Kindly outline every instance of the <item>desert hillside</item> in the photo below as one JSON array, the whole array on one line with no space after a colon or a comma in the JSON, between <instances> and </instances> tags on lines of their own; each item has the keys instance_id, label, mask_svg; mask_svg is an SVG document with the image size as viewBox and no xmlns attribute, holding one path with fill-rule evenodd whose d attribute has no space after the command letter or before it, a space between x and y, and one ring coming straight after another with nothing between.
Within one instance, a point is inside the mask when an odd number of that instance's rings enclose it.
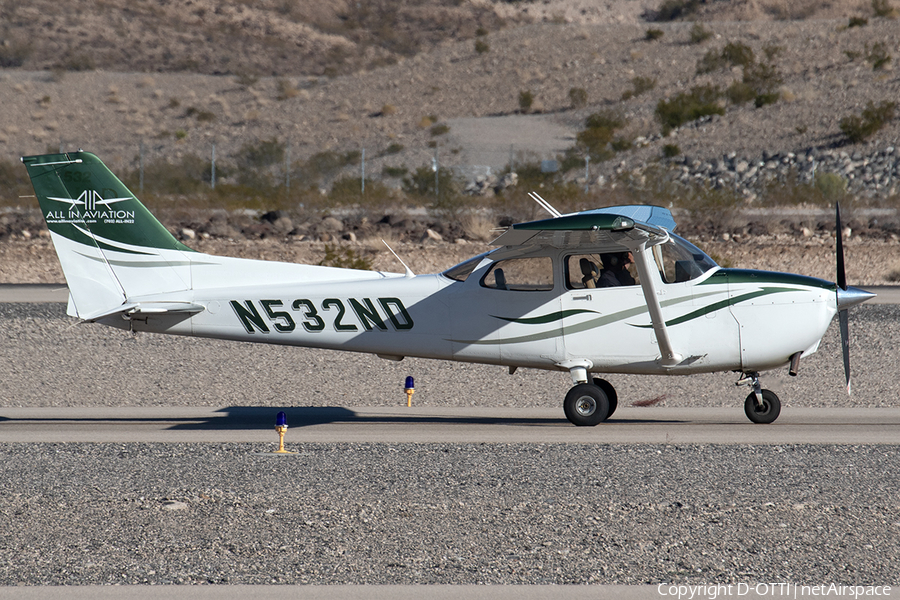
<instances>
[{"instance_id":1,"label":"desert hillside","mask_svg":"<svg viewBox=\"0 0 900 600\"><path fill-rule=\"evenodd\" d=\"M185 155L210 156L213 143L223 161L247 145L270 139L289 146L292 160L304 160L318 152L366 151L368 176L380 177L387 168L412 170L430 163L436 152L441 165L498 165L555 157L562 148L571 147L587 116L599 110L617 110L628 122L621 135L637 142L600 167L608 170L623 162L630 166L658 159L665 145L674 143L684 156L711 160L732 152L750 158L766 152L802 152L811 148L848 147L839 130L840 119L857 114L868 104L900 98L900 84L892 57L900 52L899 21L874 15L871 2L694 1L695 11L680 21L653 21L664 2L646 0L517 2L430 2L366 3L365 15L354 13L355 2L208 2L201 0L60 5L42 0L25 3L3 1L0 49L7 67L0 72L0 159L51 150L85 148L98 153L116 169L135 168L142 142L147 159L178 160ZM655 112L658 103L701 85L727 86L741 79L741 68L730 63L700 74L699 62L729 45L749 48L760 65L770 56L779 100L757 109L752 102L726 103L725 114L701 125L682 127L664 139ZM867 143L879 147L895 146L900 128L895 118ZM415 34L416 44L402 48L389 44L385 27L392 35ZM876 47L883 57L876 69L868 58ZM526 111L520 103L523 92L534 98ZM709 36L696 41L697 26ZM573 103L573 88L584 93ZM492 117L514 117L510 123Z\"/></svg>"},{"instance_id":2,"label":"desert hillside","mask_svg":"<svg viewBox=\"0 0 900 600\"><path fill-rule=\"evenodd\" d=\"M431 50L440 45L534 22L576 25L640 24L645 21L674 18L707 21L749 21L846 19L871 13L871 3L864 0L829 1L749 0L616 0L601 2L589 0L555 0L508 2L493 0L370 0L364 3L341 0L304 1L300 0L171 0L107 0L103 2L60 3L47 0L28 2L5 0L0 5L0 35L3 39L2 65L34 70L102 70L124 72L178 72L220 75L250 74L264 76L336 75L374 68Z\"/></svg>"}]
</instances>

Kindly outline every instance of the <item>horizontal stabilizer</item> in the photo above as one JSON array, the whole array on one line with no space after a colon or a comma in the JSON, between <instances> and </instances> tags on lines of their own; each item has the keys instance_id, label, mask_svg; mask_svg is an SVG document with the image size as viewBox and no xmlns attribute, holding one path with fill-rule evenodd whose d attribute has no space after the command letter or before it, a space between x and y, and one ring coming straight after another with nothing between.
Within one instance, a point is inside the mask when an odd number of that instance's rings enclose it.
<instances>
[{"instance_id":1,"label":"horizontal stabilizer","mask_svg":"<svg viewBox=\"0 0 900 600\"><path fill-rule=\"evenodd\" d=\"M133 302L121 305L111 310L104 311L98 314L92 315L84 318L85 321L94 322L114 315L121 314L124 319L140 318L150 315L173 314L193 314L201 312L206 309L204 306L188 302Z\"/></svg>"}]
</instances>

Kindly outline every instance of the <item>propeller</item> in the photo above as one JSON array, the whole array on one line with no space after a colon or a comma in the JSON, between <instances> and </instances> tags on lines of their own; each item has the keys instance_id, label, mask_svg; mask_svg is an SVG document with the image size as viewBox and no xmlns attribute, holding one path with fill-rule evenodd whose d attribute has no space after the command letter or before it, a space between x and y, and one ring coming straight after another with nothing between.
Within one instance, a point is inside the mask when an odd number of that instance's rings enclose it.
<instances>
[{"instance_id":1,"label":"propeller","mask_svg":"<svg viewBox=\"0 0 900 600\"><path fill-rule=\"evenodd\" d=\"M836 203L836 280L838 288L838 307L840 308L841 291L847 292L848 287L846 281L845 263L842 238L843 233L839 203ZM850 358L849 351L849 316L848 309L844 308L839 310L839 323L841 339L843 365L848 396L851 392Z\"/></svg>"},{"instance_id":2,"label":"propeller","mask_svg":"<svg viewBox=\"0 0 900 600\"><path fill-rule=\"evenodd\" d=\"M848 309L875 296L876 295L857 288L848 287L846 280L845 263L842 238L843 234L839 203L836 203L836 266L837 302L841 340L843 364L847 391L849 396L851 392L849 325L849 316Z\"/></svg>"}]
</instances>

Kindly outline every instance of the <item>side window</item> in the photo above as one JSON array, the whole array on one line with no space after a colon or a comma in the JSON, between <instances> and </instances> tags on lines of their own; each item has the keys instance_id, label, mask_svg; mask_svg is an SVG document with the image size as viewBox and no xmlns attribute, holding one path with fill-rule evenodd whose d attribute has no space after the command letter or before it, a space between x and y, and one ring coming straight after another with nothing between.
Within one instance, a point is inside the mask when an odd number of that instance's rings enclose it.
<instances>
[{"instance_id":1,"label":"side window","mask_svg":"<svg viewBox=\"0 0 900 600\"><path fill-rule=\"evenodd\" d=\"M602 268L602 263L599 254L579 254L568 256L566 260L566 285L568 289L576 289L595 288Z\"/></svg>"},{"instance_id":2,"label":"side window","mask_svg":"<svg viewBox=\"0 0 900 600\"><path fill-rule=\"evenodd\" d=\"M553 289L553 276L552 261L550 257L533 257L531 258L519 258L500 261L494 264L482 280L482 286L493 289L527 291L544 291Z\"/></svg>"},{"instance_id":3,"label":"side window","mask_svg":"<svg viewBox=\"0 0 900 600\"><path fill-rule=\"evenodd\" d=\"M569 255L566 259L566 285L568 289L588 289L639 285L637 270L633 262L633 256L629 251L622 252L599 254L583 254Z\"/></svg>"}]
</instances>

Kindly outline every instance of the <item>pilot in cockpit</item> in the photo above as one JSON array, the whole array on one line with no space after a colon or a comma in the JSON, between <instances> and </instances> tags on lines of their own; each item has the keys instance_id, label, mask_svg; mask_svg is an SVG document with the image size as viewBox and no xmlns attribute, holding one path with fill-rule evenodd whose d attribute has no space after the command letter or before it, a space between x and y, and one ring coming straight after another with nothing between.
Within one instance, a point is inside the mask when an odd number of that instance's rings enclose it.
<instances>
[{"instance_id":1,"label":"pilot in cockpit","mask_svg":"<svg viewBox=\"0 0 900 600\"><path fill-rule=\"evenodd\" d=\"M597 288L635 285L636 281L627 267L635 262L631 252L620 252L618 253L609 253L601 255L603 268L597 281Z\"/></svg>"}]
</instances>

